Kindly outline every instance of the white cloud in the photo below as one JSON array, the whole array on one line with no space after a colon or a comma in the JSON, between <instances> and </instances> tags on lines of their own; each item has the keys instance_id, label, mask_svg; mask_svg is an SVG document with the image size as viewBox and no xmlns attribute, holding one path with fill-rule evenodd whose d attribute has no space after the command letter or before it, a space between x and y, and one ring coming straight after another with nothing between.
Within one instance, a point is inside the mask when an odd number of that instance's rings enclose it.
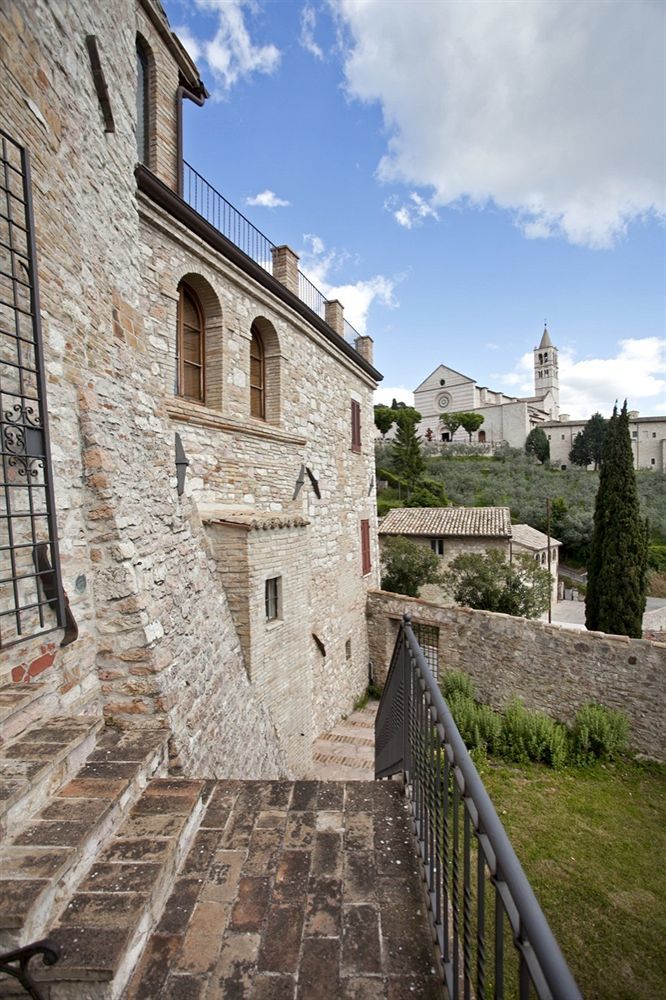
<instances>
[{"instance_id":1,"label":"white cloud","mask_svg":"<svg viewBox=\"0 0 666 1000\"><path fill-rule=\"evenodd\" d=\"M588 358L577 360L574 349L566 348L559 351L560 410L576 419L588 418L596 410L608 417L616 400L621 404L626 397L630 408L640 410L646 406L650 412L666 413L666 340L658 337L622 339L614 356L606 358ZM512 372L490 376L499 383L498 387L520 395L531 395L534 391L533 368L533 353L529 352L521 357Z\"/></svg>"},{"instance_id":2,"label":"white cloud","mask_svg":"<svg viewBox=\"0 0 666 1000\"><path fill-rule=\"evenodd\" d=\"M610 0L536 0L500 3L483 0L395 3L378 0L331 0L346 38L345 73L349 96L381 104L389 140L377 172L382 180L434 188L431 206L462 204L480 207L492 202L512 212L518 226L529 239L561 235L572 243L593 247L610 247L636 218L665 213L663 121L664 6L652 0L617 2ZM410 216L407 207L396 220L404 225Z\"/></svg>"},{"instance_id":3,"label":"white cloud","mask_svg":"<svg viewBox=\"0 0 666 1000\"><path fill-rule=\"evenodd\" d=\"M397 303L394 296L395 280L381 275L376 275L368 279L346 284L335 283L335 273L351 258L347 251L327 250L322 239L314 234L305 234L304 239L307 249L300 254L300 268L309 280L322 291L328 300L338 299L343 304L345 319L361 334L366 334L368 315L371 306L376 303L392 308L397 308Z\"/></svg>"},{"instance_id":4,"label":"white cloud","mask_svg":"<svg viewBox=\"0 0 666 1000\"><path fill-rule=\"evenodd\" d=\"M396 208L400 200L394 195L388 198L384 206L386 210L391 212L394 218L402 227L410 229L419 224L427 217L432 217L439 222L439 216L434 206L416 192L412 191L409 196L409 200Z\"/></svg>"},{"instance_id":5,"label":"white cloud","mask_svg":"<svg viewBox=\"0 0 666 1000\"><path fill-rule=\"evenodd\" d=\"M255 195L245 198L245 204L249 206L256 206L269 208L286 207L290 205L290 202L277 196L273 191L267 189Z\"/></svg>"},{"instance_id":6,"label":"white cloud","mask_svg":"<svg viewBox=\"0 0 666 1000\"><path fill-rule=\"evenodd\" d=\"M299 40L302 47L317 59L323 60L324 55L321 48L316 42L314 38L314 34L316 27L316 13L314 8L307 3L303 8L301 15L301 28Z\"/></svg>"},{"instance_id":7,"label":"white cloud","mask_svg":"<svg viewBox=\"0 0 666 1000\"><path fill-rule=\"evenodd\" d=\"M200 10L216 13L218 26L212 39L195 39L187 29L178 29L181 40L193 57L205 60L222 92L227 91L239 80L254 73L273 73L280 63L281 53L274 44L254 45L246 25L243 8L255 9L252 0L194 0Z\"/></svg>"},{"instance_id":8,"label":"white cloud","mask_svg":"<svg viewBox=\"0 0 666 1000\"><path fill-rule=\"evenodd\" d=\"M390 406L394 398L399 402L404 402L409 406L414 406L414 396L413 391L403 386L391 387L381 385L375 392L374 397L374 405L385 405Z\"/></svg>"}]
</instances>

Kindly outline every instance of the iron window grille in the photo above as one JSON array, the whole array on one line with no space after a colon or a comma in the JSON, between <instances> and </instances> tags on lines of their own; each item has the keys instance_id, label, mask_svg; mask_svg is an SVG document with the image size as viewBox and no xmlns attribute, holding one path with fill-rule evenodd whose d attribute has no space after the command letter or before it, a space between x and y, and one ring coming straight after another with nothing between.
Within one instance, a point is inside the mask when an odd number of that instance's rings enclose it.
<instances>
[{"instance_id":1,"label":"iron window grille","mask_svg":"<svg viewBox=\"0 0 666 1000\"><path fill-rule=\"evenodd\" d=\"M427 625L421 623L413 622L412 624L413 632L422 651L426 661L434 677L439 680L439 627Z\"/></svg>"},{"instance_id":2,"label":"iron window grille","mask_svg":"<svg viewBox=\"0 0 666 1000\"><path fill-rule=\"evenodd\" d=\"M58 629L65 624L65 605L60 574L49 438L29 160L28 151L4 131L0 130L0 585L0 647L5 648L33 636Z\"/></svg>"}]
</instances>

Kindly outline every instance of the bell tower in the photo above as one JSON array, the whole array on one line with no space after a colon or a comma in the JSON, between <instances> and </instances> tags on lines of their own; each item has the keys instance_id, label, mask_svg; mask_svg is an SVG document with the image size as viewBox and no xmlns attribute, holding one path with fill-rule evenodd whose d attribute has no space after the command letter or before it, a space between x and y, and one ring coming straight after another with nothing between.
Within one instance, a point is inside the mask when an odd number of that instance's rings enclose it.
<instances>
[{"instance_id":1,"label":"bell tower","mask_svg":"<svg viewBox=\"0 0 666 1000\"><path fill-rule=\"evenodd\" d=\"M559 381L558 350L553 346L545 320L544 329L539 346L534 349L534 376L535 396L543 397L550 392L550 399L544 401L545 408L549 411L551 420L557 420L559 416Z\"/></svg>"}]
</instances>

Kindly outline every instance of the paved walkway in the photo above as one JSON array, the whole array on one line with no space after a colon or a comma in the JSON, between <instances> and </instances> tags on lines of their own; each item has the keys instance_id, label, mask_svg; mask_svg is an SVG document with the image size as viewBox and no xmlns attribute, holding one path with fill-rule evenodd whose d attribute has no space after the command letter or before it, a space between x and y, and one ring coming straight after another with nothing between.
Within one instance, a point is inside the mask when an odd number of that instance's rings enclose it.
<instances>
[{"instance_id":1,"label":"paved walkway","mask_svg":"<svg viewBox=\"0 0 666 1000\"><path fill-rule=\"evenodd\" d=\"M315 742L313 750L314 765L313 776L318 780L349 781L374 779L374 725L379 701L371 700L364 709L355 712L342 721L330 732L322 736Z\"/></svg>"},{"instance_id":2,"label":"paved walkway","mask_svg":"<svg viewBox=\"0 0 666 1000\"><path fill-rule=\"evenodd\" d=\"M559 601L552 607L552 623L575 629L585 629L585 601ZM662 629L666 628L666 599L654 598L648 598L646 604L646 610L643 620L643 631ZM547 613L541 616L541 620L547 621Z\"/></svg>"},{"instance_id":3,"label":"paved walkway","mask_svg":"<svg viewBox=\"0 0 666 1000\"><path fill-rule=\"evenodd\" d=\"M401 789L393 782L220 782L216 783L198 833L158 925L124 995L125 1000L233 1000L246 997L255 1000L413 1000L443 1000L443 990L435 970L429 927Z\"/></svg>"}]
</instances>

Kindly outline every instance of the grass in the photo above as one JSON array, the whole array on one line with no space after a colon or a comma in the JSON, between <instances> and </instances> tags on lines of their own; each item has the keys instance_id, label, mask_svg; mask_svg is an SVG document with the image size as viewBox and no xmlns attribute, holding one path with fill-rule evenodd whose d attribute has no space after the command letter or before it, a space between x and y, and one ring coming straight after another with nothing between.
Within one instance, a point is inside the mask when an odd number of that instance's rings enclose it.
<instances>
[{"instance_id":1,"label":"grass","mask_svg":"<svg viewBox=\"0 0 666 1000\"><path fill-rule=\"evenodd\" d=\"M666 994L666 868L663 864L666 844L666 769L656 765L625 762L557 772L539 765L515 765L490 761L480 767L483 779L539 901L586 1000L649 1000Z\"/></svg>"}]
</instances>

